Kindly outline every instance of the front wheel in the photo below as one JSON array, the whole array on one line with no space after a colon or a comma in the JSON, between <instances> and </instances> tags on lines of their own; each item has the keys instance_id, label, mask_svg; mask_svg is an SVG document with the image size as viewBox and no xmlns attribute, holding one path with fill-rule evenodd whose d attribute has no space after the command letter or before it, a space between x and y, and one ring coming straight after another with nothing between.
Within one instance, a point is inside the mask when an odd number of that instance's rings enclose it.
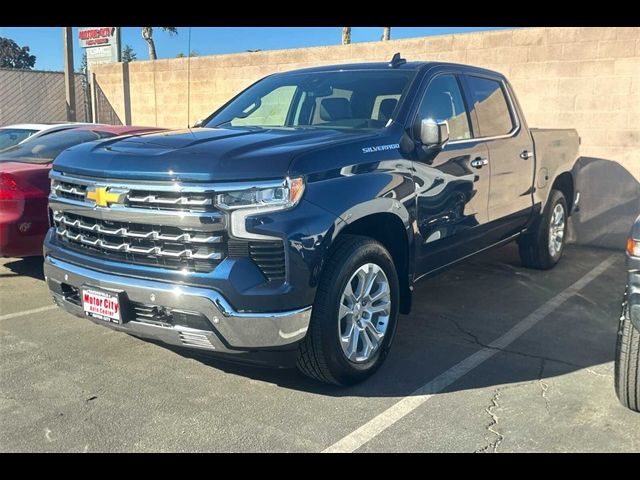
<instances>
[{"instance_id":1,"label":"front wheel","mask_svg":"<svg viewBox=\"0 0 640 480\"><path fill-rule=\"evenodd\" d=\"M539 269L551 269L561 258L564 248L566 237L568 214L567 202L562 192L558 190L552 190L547 205L543 214L532 231L525 234L519 239L519 250L521 261L524 267Z\"/></svg>"},{"instance_id":2,"label":"front wheel","mask_svg":"<svg viewBox=\"0 0 640 480\"><path fill-rule=\"evenodd\" d=\"M635 411L640 411L640 332L634 326L631 321L628 295L625 295L619 324L616 349L615 362L615 385L616 393L621 403L626 407Z\"/></svg>"},{"instance_id":3,"label":"front wheel","mask_svg":"<svg viewBox=\"0 0 640 480\"><path fill-rule=\"evenodd\" d=\"M372 375L384 361L391 346L396 326L399 304L399 284L393 260L382 244L370 238L352 235L344 235L336 241L323 272L317 291L308 333L299 346L297 366L304 374L319 381L340 385L348 385L360 382Z\"/></svg>"}]
</instances>

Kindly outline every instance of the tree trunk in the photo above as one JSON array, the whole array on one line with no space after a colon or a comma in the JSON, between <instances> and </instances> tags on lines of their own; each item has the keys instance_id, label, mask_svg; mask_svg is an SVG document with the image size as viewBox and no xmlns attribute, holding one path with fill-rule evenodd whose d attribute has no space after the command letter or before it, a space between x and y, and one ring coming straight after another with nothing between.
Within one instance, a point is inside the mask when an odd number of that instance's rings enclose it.
<instances>
[{"instance_id":1,"label":"tree trunk","mask_svg":"<svg viewBox=\"0 0 640 480\"><path fill-rule=\"evenodd\" d=\"M147 42L148 46L149 58L151 60L156 60L157 58L155 46L152 36L153 34L153 27L142 27L142 35L143 39Z\"/></svg>"},{"instance_id":2,"label":"tree trunk","mask_svg":"<svg viewBox=\"0 0 640 480\"><path fill-rule=\"evenodd\" d=\"M343 27L342 32L342 43L343 45L352 43L351 42L351 27Z\"/></svg>"},{"instance_id":3,"label":"tree trunk","mask_svg":"<svg viewBox=\"0 0 640 480\"><path fill-rule=\"evenodd\" d=\"M390 37L391 27L384 27L382 40L385 41L391 40L390 39Z\"/></svg>"}]
</instances>

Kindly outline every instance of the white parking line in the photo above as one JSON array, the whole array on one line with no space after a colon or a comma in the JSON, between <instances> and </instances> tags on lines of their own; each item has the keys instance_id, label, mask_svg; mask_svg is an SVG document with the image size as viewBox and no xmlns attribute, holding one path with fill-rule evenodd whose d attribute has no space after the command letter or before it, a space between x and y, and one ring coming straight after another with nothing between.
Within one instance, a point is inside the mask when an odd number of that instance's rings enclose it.
<instances>
[{"instance_id":1,"label":"white parking line","mask_svg":"<svg viewBox=\"0 0 640 480\"><path fill-rule=\"evenodd\" d=\"M58 308L56 305L51 305L47 306L28 310L2 315L0 315L0 321L7 320L13 318L19 317L51 310Z\"/></svg>"},{"instance_id":2,"label":"white parking line","mask_svg":"<svg viewBox=\"0 0 640 480\"><path fill-rule=\"evenodd\" d=\"M615 261L616 255L611 255L573 284L541 306L518 323L503 335L481 350L473 354L402 399L362 426L338 441L324 450L323 453L348 453L353 452L426 402L436 394L444 389L493 356L513 342L560 306L566 301L607 269Z\"/></svg>"}]
</instances>

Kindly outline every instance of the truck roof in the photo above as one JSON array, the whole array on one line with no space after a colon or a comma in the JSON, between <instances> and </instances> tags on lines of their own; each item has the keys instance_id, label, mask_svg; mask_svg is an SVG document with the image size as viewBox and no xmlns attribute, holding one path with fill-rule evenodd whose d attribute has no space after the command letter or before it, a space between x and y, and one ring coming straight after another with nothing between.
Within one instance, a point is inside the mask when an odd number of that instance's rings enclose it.
<instances>
[{"instance_id":1,"label":"truck roof","mask_svg":"<svg viewBox=\"0 0 640 480\"><path fill-rule=\"evenodd\" d=\"M489 73L493 75L498 75L504 78L504 75L499 72L465 64L437 61L408 61L394 67L390 66L390 62L370 62L329 65L292 70L278 73L280 74L309 73L315 73L345 70L388 70L419 70L427 67L444 66L454 66L457 68L469 71L481 72Z\"/></svg>"}]
</instances>

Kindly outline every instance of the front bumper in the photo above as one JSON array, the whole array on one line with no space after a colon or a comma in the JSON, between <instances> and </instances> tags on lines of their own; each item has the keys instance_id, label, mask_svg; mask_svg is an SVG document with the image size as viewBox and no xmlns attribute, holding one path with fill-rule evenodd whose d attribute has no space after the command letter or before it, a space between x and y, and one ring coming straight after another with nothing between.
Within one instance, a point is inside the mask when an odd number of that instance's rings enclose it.
<instances>
[{"instance_id":1,"label":"front bumper","mask_svg":"<svg viewBox=\"0 0 640 480\"><path fill-rule=\"evenodd\" d=\"M285 348L299 341L305 336L311 316L311 307L282 312L264 313L245 313L235 311L221 294L214 290L197 287L184 286L152 280L120 276L89 269L46 255L44 265L45 279L56 303L67 311L77 316L87 318L96 323L143 338L157 340L171 345L230 353L239 353L250 350ZM64 293L83 286L92 286L108 290L124 292L127 302L162 307L170 310L195 312L206 319L206 328L197 328L176 324L172 325L151 323L136 318L127 320L120 324L107 323L84 315L82 305Z\"/></svg>"}]
</instances>

